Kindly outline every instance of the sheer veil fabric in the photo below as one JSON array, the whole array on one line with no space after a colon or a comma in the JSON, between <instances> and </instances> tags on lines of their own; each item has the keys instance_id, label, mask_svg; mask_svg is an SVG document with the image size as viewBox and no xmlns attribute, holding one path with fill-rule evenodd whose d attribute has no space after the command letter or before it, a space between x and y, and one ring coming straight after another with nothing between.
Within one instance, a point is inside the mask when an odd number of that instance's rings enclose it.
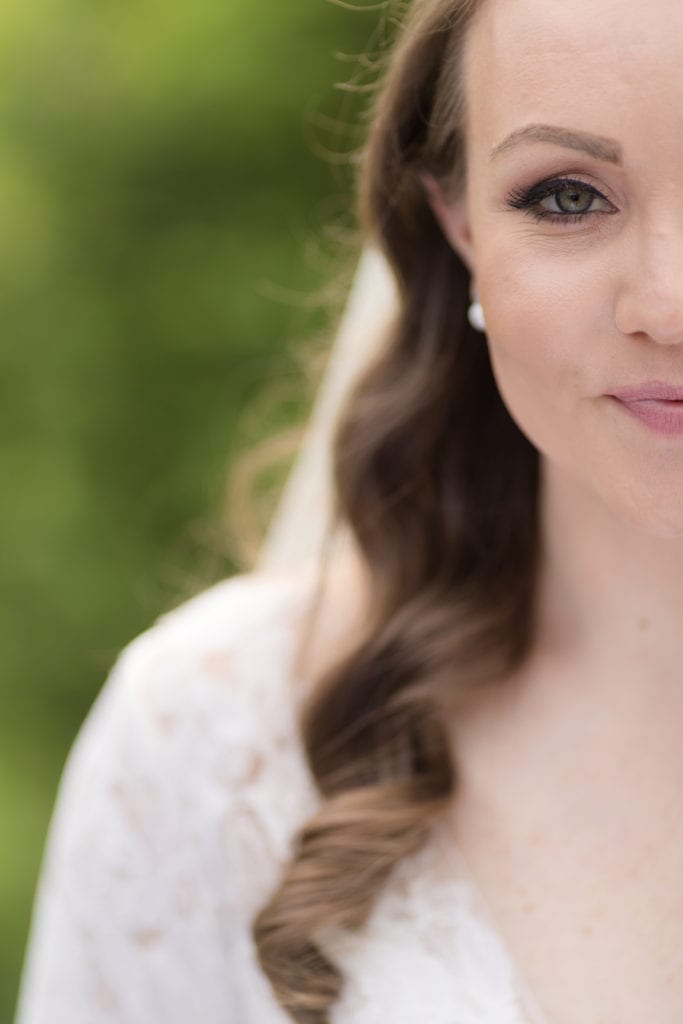
<instances>
[{"instance_id":1,"label":"sheer veil fabric","mask_svg":"<svg viewBox=\"0 0 683 1024\"><path fill-rule=\"evenodd\" d=\"M351 387L361 372L378 353L387 327L396 308L396 291L392 275L382 255L376 250L367 247L361 256L347 304L313 408L302 447L289 476L260 552L257 568L274 569L289 569L308 562L317 563L323 552L333 507L331 447L333 431L339 414ZM347 542L345 531L339 530L331 542L335 551Z\"/></svg>"}]
</instances>

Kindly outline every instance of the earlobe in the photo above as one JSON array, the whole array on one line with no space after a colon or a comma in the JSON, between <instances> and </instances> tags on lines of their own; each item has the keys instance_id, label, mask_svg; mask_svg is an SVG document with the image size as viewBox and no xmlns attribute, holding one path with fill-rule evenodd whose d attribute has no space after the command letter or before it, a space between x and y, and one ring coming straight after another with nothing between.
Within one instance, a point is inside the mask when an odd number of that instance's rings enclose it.
<instances>
[{"instance_id":1,"label":"earlobe","mask_svg":"<svg viewBox=\"0 0 683 1024\"><path fill-rule=\"evenodd\" d=\"M465 197L453 201L447 198L440 183L431 175L423 172L420 176L430 206L435 217L448 241L463 261L472 274L474 270L474 257L469 219Z\"/></svg>"}]
</instances>

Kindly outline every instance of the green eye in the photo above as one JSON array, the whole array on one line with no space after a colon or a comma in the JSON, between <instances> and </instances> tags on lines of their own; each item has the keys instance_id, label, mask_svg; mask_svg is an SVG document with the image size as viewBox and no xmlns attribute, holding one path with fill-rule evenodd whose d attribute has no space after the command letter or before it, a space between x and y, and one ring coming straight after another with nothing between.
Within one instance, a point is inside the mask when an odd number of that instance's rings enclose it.
<instances>
[{"instance_id":1,"label":"green eye","mask_svg":"<svg viewBox=\"0 0 683 1024\"><path fill-rule=\"evenodd\" d=\"M588 189L566 188L552 193L551 197L555 199L559 207L561 212L571 214L582 214L587 212L595 198L595 193ZM561 200L562 196L567 197L565 200ZM586 207L586 196L588 199L588 203Z\"/></svg>"},{"instance_id":2,"label":"green eye","mask_svg":"<svg viewBox=\"0 0 683 1024\"><path fill-rule=\"evenodd\" d=\"M514 190L507 196L507 204L514 209L522 210L539 221L564 222L574 223L596 213L616 212L604 195L587 183L570 179L555 179L538 183L530 188ZM590 208L597 199L611 206L609 210L591 210ZM553 198L558 209L550 210L540 205L546 198Z\"/></svg>"}]
</instances>

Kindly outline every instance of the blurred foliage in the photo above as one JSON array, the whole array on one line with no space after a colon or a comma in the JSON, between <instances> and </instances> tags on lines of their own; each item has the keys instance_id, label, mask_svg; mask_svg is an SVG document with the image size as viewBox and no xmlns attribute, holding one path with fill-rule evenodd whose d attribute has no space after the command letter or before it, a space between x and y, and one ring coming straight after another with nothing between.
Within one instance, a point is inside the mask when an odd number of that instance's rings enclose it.
<instances>
[{"instance_id":1,"label":"blurred foliage","mask_svg":"<svg viewBox=\"0 0 683 1024\"><path fill-rule=\"evenodd\" d=\"M78 0L5 0L0 11L0 303L3 337L0 349L0 447L5 497L0 506L3 554L1 575L0 843L0 1020L11 1021L44 840L60 774L71 743L118 651L163 611L241 566L226 529L225 490L229 469L239 450L306 417L311 396L295 345L332 327L328 310L310 300L332 280L347 280L353 245L352 173L328 151L350 151L358 144L348 93L334 86L353 75L353 55L364 51L375 29L376 14L321 0L293 0L256 8L249 0L122 0L104 5ZM271 383L278 384L279 402L269 400Z\"/></svg>"}]
</instances>

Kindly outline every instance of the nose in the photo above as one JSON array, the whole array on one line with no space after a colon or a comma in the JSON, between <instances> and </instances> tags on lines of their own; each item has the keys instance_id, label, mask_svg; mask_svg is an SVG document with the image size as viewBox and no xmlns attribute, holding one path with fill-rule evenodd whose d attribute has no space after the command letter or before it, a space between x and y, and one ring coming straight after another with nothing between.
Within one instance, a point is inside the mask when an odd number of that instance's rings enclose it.
<instances>
[{"instance_id":1,"label":"nose","mask_svg":"<svg viewBox=\"0 0 683 1024\"><path fill-rule=\"evenodd\" d=\"M633 269L619 291L615 308L615 324L624 335L645 335L659 344L674 345L683 343L683 221L673 219L656 229L650 228L637 246Z\"/></svg>"}]
</instances>

